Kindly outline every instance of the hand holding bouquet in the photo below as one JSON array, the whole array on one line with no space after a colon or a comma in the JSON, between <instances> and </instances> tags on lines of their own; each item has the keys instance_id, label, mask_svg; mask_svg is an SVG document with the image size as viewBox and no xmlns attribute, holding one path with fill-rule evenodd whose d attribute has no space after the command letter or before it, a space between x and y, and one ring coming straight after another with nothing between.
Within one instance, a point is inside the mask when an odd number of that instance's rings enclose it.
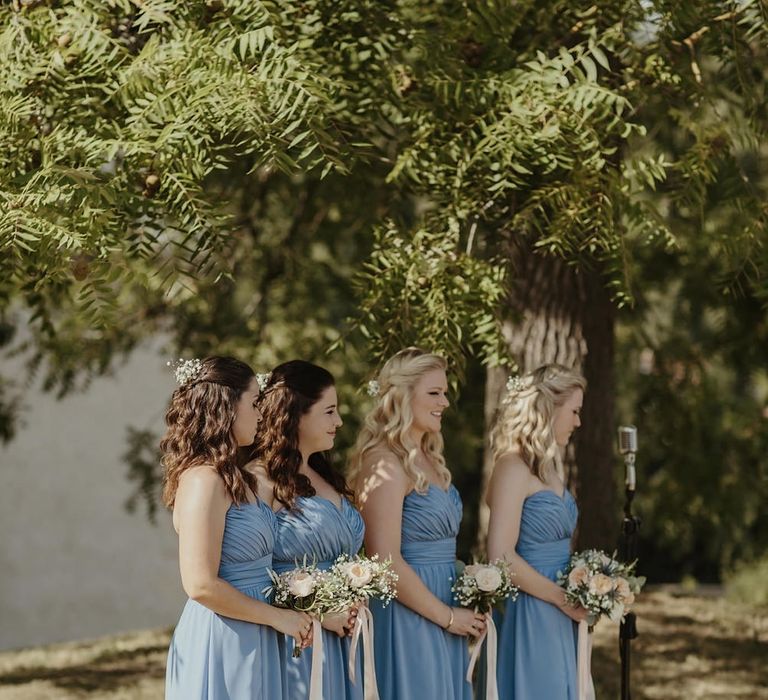
<instances>
[{"instance_id":1,"label":"hand holding bouquet","mask_svg":"<svg viewBox=\"0 0 768 700\"><path fill-rule=\"evenodd\" d=\"M589 612L589 625L594 626L603 615L614 621L621 620L629 609L645 582L645 577L635 576L635 563L627 564L618 561L600 550L585 550L572 556L565 570L558 573L558 584L564 588L566 600L573 605L580 605Z\"/></svg>"},{"instance_id":2,"label":"hand holding bouquet","mask_svg":"<svg viewBox=\"0 0 768 700\"><path fill-rule=\"evenodd\" d=\"M392 568L392 563L390 559L382 561L376 554L371 557L353 556L342 554L328 571L326 584L344 610L361 602L366 603L371 598L378 599L386 606L395 598L398 577ZM365 697L374 700L378 700L378 695L373 654L373 620L370 612L364 603L358 610L352 635L349 658L349 677L354 684L357 669L356 656L359 643L362 639L364 659L364 681Z\"/></svg>"},{"instance_id":3,"label":"hand holding bouquet","mask_svg":"<svg viewBox=\"0 0 768 700\"><path fill-rule=\"evenodd\" d=\"M515 601L520 591L512 582L513 573L508 563L502 560L495 560L487 564L477 563L465 566L457 578L452 588L455 597L460 605L485 614L486 620L486 629L478 639L471 656L466 675L467 682L471 683L474 667L477 661L483 642L487 639L488 648L486 657L487 677L486 698L498 698L496 674L497 656L497 633L491 612L492 608L509 599Z\"/></svg>"},{"instance_id":4,"label":"hand holding bouquet","mask_svg":"<svg viewBox=\"0 0 768 700\"><path fill-rule=\"evenodd\" d=\"M308 564L305 557L303 564L289 571L278 574L270 569L269 573L273 585L264 591L271 597L273 605L280 607L309 613L321 619L333 602L329 600L327 588L323 586L323 572L319 571L314 564ZM293 657L301 656L301 646L295 644L293 650Z\"/></svg>"}]
</instances>

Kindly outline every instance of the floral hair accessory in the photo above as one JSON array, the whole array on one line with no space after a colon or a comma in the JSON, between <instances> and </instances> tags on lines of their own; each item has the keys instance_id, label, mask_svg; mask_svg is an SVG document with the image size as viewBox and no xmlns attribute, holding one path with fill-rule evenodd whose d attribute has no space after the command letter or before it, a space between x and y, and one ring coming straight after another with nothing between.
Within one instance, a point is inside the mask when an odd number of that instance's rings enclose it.
<instances>
[{"instance_id":1,"label":"floral hair accessory","mask_svg":"<svg viewBox=\"0 0 768 700\"><path fill-rule=\"evenodd\" d=\"M258 373L255 375L257 383L261 392L265 391L268 384L272 375L271 371L266 373Z\"/></svg>"},{"instance_id":2,"label":"floral hair accessory","mask_svg":"<svg viewBox=\"0 0 768 700\"><path fill-rule=\"evenodd\" d=\"M525 389L525 384L522 378L518 375L514 375L509 377L506 383L506 388L507 392L519 392Z\"/></svg>"},{"instance_id":3,"label":"floral hair accessory","mask_svg":"<svg viewBox=\"0 0 768 700\"><path fill-rule=\"evenodd\" d=\"M380 385L378 381L372 378L367 384L367 392L369 396L374 397L378 396L380 393Z\"/></svg>"},{"instance_id":4,"label":"floral hair accessory","mask_svg":"<svg viewBox=\"0 0 768 700\"><path fill-rule=\"evenodd\" d=\"M202 359L195 359L186 360L180 358L176 361L168 361L166 365L173 368L176 380L179 385L183 386L195 380L200 373L203 367Z\"/></svg>"}]
</instances>

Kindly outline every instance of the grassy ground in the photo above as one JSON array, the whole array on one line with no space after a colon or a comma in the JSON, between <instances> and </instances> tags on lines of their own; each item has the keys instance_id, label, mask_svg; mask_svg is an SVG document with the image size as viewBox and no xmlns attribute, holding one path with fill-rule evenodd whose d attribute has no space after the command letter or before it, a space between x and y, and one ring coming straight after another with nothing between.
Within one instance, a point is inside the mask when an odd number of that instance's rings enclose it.
<instances>
[{"instance_id":1,"label":"grassy ground","mask_svg":"<svg viewBox=\"0 0 768 700\"><path fill-rule=\"evenodd\" d=\"M661 589L643 595L637 607L639 638L633 643L632 700L768 700L768 611L736 605L712 594L692 595ZM90 641L0 653L0 700L145 700L162 698L165 659L170 630L150 630L133 634ZM598 700L616 700L619 696L620 671L617 648L617 627L607 624L596 628L593 666Z\"/></svg>"}]
</instances>

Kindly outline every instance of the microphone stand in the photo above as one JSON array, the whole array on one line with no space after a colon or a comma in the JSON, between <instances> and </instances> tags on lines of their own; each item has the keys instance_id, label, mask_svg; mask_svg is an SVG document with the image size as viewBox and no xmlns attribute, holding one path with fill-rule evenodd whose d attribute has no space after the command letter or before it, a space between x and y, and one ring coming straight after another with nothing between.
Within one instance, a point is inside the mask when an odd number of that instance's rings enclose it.
<instances>
[{"instance_id":1,"label":"microphone stand","mask_svg":"<svg viewBox=\"0 0 768 700\"><path fill-rule=\"evenodd\" d=\"M620 555L624 562L629 563L637 560L637 542L640 523L640 518L632 514L632 504L635 493L634 465L635 457L634 451L624 455L627 469L627 480L625 492L625 498ZM630 679L631 641L638 636L635 613L629 611L620 625L619 636L619 647L621 662L621 700L631 700Z\"/></svg>"}]
</instances>

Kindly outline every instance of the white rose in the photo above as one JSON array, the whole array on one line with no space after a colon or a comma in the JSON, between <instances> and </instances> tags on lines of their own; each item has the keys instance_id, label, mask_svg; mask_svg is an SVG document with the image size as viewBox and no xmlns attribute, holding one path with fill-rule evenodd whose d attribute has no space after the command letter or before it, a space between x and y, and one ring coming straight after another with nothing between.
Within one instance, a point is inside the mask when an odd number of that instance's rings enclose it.
<instances>
[{"instance_id":1,"label":"white rose","mask_svg":"<svg viewBox=\"0 0 768 700\"><path fill-rule=\"evenodd\" d=\"M349 562L343 566L343 570L352 588L360 588L371 581L373 574L371 568L366 566L362 563L358 562Z\"/></svg>"},{"instance_id":2,"label":"white rose","mask_svg":"<svg viewBox=\"0 0 768 700\"><path fill-rule=\"evenodd\" d=\"M464 574L470 577L475 577L478 572L483 568L482 565L476 563L468 565L464 568Z\"/></svg>"},{"instance_id":3,"label":"white rose","mask_svg":"<svg viewBox=\"0 0 768 700\"><path fill-rule=\"evenodd\" d=\"M477 583L478 589L484 592L492 592L497 590L502 584L502 577L499 571L494 567L487 566L489 567L482 567L475 575L475 579Z\"/></svg>"},{"instance_id":4,"label":"white rose","mask_svg":"<svg viewBox=\"0 0 768 700\"><path fill-rule=\"evenodd\" d=\"M291 577L288 587L289 593L294 596L303 598L313 594L315 587L315 580L312 574L305 572L299 572Z\"/></svg>"}]
</instances>

